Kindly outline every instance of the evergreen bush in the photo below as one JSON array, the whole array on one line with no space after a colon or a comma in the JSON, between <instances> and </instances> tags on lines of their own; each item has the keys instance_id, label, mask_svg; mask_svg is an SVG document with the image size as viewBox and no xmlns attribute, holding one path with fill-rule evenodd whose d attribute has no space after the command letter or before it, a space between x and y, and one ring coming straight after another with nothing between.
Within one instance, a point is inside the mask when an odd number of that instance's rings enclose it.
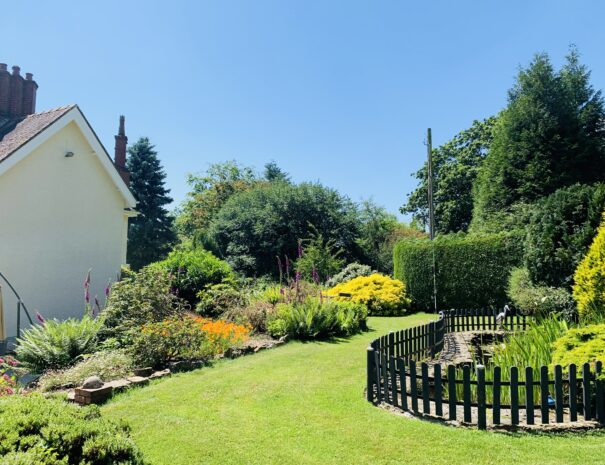
<instances>
[{"instance_id":1,"label":"evergreen bush","mask_svg":"<svg viewBox=\"0 0 605 465\"><path fill-rule=\"evenodd\" d=\"M506 293L508 279L511 269L520 264L522 258L523 246L521 238L515 234L500 233L480 236L457 234L437 237L433 242L426 240L405 240L398 243L394 252L394 277L406 283L406 292L411 299L413 307L420 310L433 310L433 246L436 265L437 305L439 309L460 308L481 308L505 305L508 299Z\"/></svg>"}]
</instances>

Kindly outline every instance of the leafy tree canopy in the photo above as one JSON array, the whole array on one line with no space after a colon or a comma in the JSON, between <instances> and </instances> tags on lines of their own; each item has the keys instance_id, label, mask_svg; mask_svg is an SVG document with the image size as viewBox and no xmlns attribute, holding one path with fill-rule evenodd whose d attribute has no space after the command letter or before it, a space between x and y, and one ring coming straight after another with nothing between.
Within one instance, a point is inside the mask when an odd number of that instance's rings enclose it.
<instances>
[{"instance_id":1,"label":"leafy tree canopy","mask_svg":"<svg viewBox=\"0 0 605 465\"><path fill-rule=\"evenodd\" d=\"M590 73L584 65L580 64L577 50L572 47L564 65L559 71L555 71L547 54L537 54L527 69L520 69L514 86L509 92L508 106L502 113L495 126L490 150L480 170L474 192L475 208L473 221L483 221L491 215L503 211L520 202L530 203L562 187L577 183L590 183L605 179L605 114L603 98L600 91L595 91L590 83Z\"/></svg>"},{"instance_id":2,"label":"leafy tree canopy","mask_svg":"<svg viewBox=\"0 0 605 465\"><path fill-rule=\"evenodd\" d=\"M212 221L208 233L210 241L216 253L227 260L235 269L249 275L277 274L278 270L276 260L277 256L288 256L291 261L297 256L298 239L311 238L314 233L319 234L337 249L344 249L343 258L349 258L355 255L357 251L356 240L358 236L357 211L356 205L347 198L336 191L318 184L304 183L296 185L280 182L276 183L259 184L249 190L240 192L228 199Z\"/></svg>"},{"instance_id":3,"label":"leafy tree canopy","mask_svg":"<svg viewBox=\"0 0 605 465\"><path fill-rule=\"evenodd\" d=\"M447 233L467 230L471 221L473 208L472 187L477 175L478 170L488 151L492 138L492 133L496 118L492 117L482 121L474 121L471 127L462 131L451 140L439 147L433 150L433 164L435 216L436 233ZM419 180L418 186L408 197L407 203L400 209L402 213L411 213L416 221L424 226L428 225L428 169L426 161L422 168L413 175Z\"/></svg>"},{"instance_id":4,"label":"leafy tree canopy","mask_svg":"<svg viewBox=\"0 0 605 465\"><path fill-rule=\"evenodd\" d=\"M168 195L170 191L165 186L166 175L163 170L154 147L147 137L140 139L128 149L127 167L130 172L130 188L138 202L137 207L139 215L129 220L128 253L127 262L136 270L147 264L162 258L167 254L176 239L173 227L173 219L165 207L173 201Z\"/></svg>"},{"instance_id":5,"label":"leafy tree canopy","mask_svg":"<svg viewBox=\"0 0 605 465\"><path fill-rule=\"evenodd\" d=\"M203 242L206 231L214 217L231 196L250 189L261 181L252 168L239 165L235 160L212 164L203 175L189 174L187 181L191 189L186 200L181 207L177 222L178 231L183 237Z\"/></svg>"}]
</instances>

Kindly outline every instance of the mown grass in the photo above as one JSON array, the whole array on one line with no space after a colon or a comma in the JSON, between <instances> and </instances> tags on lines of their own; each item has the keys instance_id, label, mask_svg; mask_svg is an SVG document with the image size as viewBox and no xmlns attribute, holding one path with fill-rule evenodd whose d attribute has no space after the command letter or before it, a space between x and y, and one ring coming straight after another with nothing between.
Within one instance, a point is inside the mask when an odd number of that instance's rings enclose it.
<instances>
[{"instance_id":1,"label":"mown grass","mask_svg":"<svg viewBox=\"0 0 605 465\"><path fill-rule=\"evenodd\" d=\"M221 361L213 367L179 375L121 395L102 408L106 416L125 419L131 424L133 435L151 463L172 465L215 464L446 464L604 464L605 434L538 435L494 433L448 427L394 415L368 404L363 398L366 348L370 340L378 335L427 321L431 317L420 314L402 318L370 318L371 332L332 342L301 343L293 342L277 349L238 359Z\"/></svg>"}]
</instances>

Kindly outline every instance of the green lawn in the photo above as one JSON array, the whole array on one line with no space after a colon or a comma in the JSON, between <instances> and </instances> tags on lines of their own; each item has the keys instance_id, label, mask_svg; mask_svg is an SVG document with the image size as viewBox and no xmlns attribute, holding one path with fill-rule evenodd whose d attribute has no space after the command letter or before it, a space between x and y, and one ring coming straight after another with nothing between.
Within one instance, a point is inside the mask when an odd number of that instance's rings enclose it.
<instances>
[{"instance_id":1,"label":"green lawn","mask_svg":"<svg viewBox=\"0 0 605 465\"><path fill-rule=\"evenodd\" d=\"M414 315L406 318L370 318L371 332L336 342L306 343L293 342L276 349L234 360L221 361L213 367L175 376L119 396L102 408L106 416L126 419L132 427L133 434L150 463L171 465L220 464L449 464L605 464L605 434L555 436L493 433L447 427L393 415L371 405L363 399L366 347L371 339L386 332L427 321L427 315Z\"/></svg>"}]
</instances>

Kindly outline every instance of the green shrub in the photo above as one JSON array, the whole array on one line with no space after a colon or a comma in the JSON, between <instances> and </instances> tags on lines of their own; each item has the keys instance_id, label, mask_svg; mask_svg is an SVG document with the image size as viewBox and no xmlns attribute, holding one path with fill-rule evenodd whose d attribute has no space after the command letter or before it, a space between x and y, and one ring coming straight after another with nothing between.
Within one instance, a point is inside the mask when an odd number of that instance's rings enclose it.
<instances>
[{"instance_id":1,"label":"green shrub","mask_svg":"<svg viewBox=\"0 0 605 465\"><path fill-rule=\"evenodd\" d=\"M16 355L19 361L32 370L38 372L48 369L56 369L65 367L74 363L80 356L93 352L97 346L97 334L101 326L101 321L85 315L81 320L71 318L64 321L48 320L42 325L36 325L24 331L22 337L17 340Z\"/></svg>"},{"instance_id":2,"label":"green shrub","mask_svg":"<svg viewBox=\"0 0 605 465\"><path fill-rule=\"evenodd\" d=\"M580 368L584 363L598 361L605 362L605 324L597 324L571 329L553 343L554 351L552 361L553 365L560 365L566 368L571 364L575 364Z\"/></svg>"},{"instance_id":3,"label":"green shrub","mask_svg":"<svg viewBox=\"0 0 605 465\"><path fill-rule=\"evenodd\" d=\"M220 318L229 321L242 325L248 325L257 333L262 333L267 331L267 321L275 312L275 307L278 302L272 303L262 300L255 300L243 306L230 308L221 314Z\"/></svg>"},{"instance_id":4,"label":"green shrub","mask_svg":"<svg viewBox=\"0 0 605 465\"><path fill-rule=\"evenodd\" d=\"M240 307L246 304L247 300L247 296L245 291L237 288L233 283L221 283L212 285L198 293L198 303L196 307L196 312L202 315L211 316L217 316L235 307Z\"/></svg>"},{"instance_id":5,"label":"green shrub","mask_svg":"<svg viewBox=\"0 0 605 465\"><path fill-rule=\"evenodd\" d=\"M323 236L325 240L336 240L336 249L342 249L349 260L357 248L355 242L358 236L358 216L355 204L334 190L317 184L305 183L294 185L279 182L257 186L246 192L240 192L230 197L213 219L208 231L208 238L215 244L218 254L226 259L236 270L249 276L270 275L277 277L279 271L276 262L276 257L297 257L297 241L301 238L309 238L314 230Z\"/></svg>"},{"instance_id":6,"label":"green shrub","mask_svg":"<svg viewBox=\"0 0 605 465\"><path fill-rule=\"evenodd\" d=\"M344 302L349 301L361 304L367 307L370 316L388 316L403 315L410 304L410 301L406 294L406 289L404 283L398 280L376 273L369 276L361 276L336 286L328 291L327 295L331 298L337 301Z\"/></svg>"},{"instance_id":7,"label":"green shrub","mask_svg":"<svg viewBox=\"0 0 605 465\"><path fill-rule=\"evenodd\" d=\"M331 276L341 270L345 260L340 258L343 252L342 249L337 249L335 239L325 241L323 235L313 231L313 237L306 240L300 241L299 252L300 256L295 263L295 269L300 275L303 278L317 283L324 282Z\"/></svg>"},{"instance_id":8,"label":"green shrub","mask_svg":"<svg viewBox=\"0 0 605 465\"><path fill-rule=\"evenodd\" d=\"M315 298L307 298L301 302L277 304L276 312L268 321L268 332L275 337L288 336L299 339L319 339L334 336L344 336L352 334L366 328L367 310L364 305L350 302L323 301Z\"/></svg>"},{"instance_id":9,"label":"green shrub","mask_svg":"<svg viewBox=\"0 0 605 465\"><path fill-rule=\"evenodd\" d=\"M121 280L113 285L110 291L106 307L101 314L103 325L100 331L100 338L104 340L114 339L119 347L129 345L131 332L145 323L159 321L181 313L186 309L185 303L171 292L171 279L166 271L147 267L137 272L125 271Z\"/></svg>"},{"instance_id":10,"label":"green shrub","mask_svg":"<svg viewBox=\"0 0 605 465\"><path fill-rule=\"evenodd\" d=\"M163 367L168 361L198 361L223 352L228 348L244 341L248 338L251 328L219 320L213 320L187 315L180 318L172 318L159 322L149 323L142 326L135 336L131 349L133 357L136 363L142 366Z\"/></svg>"},{"instance_id":11,"label":"green shrub","mask_svg":"<svg viewBox=\"0 0 605 465\"><path fill-rule=\"evenodd\" d=\"M375 273L370 266L357 263L352 263L348 265L341 271L328 280L326 284L329 287L333 287L339 284L344 283L358 277L363 276L369 276Z\"/></svg>"},{"instance_id":12,"label":"green shrub","mask_svg":"<svg viewBox=\"0 0 605 465\"><path fill-rule=\"evenodd\" d=\"M580 319L586 321L597 321L605 317L605 222L599 228L597 234L586 255L580 263L575 273L574 278L573 295L577 303Z\"/></svg>"},{"instance_id":13,"label":"green shrub","mask_svg":"<svg viewBox=\"0 0 605 465\"><path fill-rule=\"evenodd\" d=\"M211 252L198 248L187 250L176 250L170 253L165 260L150 265L151 268L163 270L171 275L171 282L174 289L178 296L189 302L193 307L197 302L199 292L211 285L218 284L226 280L234 277L231 269L227 263L214 256Z\"/></svg>"},{"instance_id":14,"label":"green shrub","mask_svg":"<svg viewBox=\"0 0 605 465\"><path fill-rule=\"evenodd\" d=\"M104 465L110 464L137 465L144 463L142 455L129 434L129 429L125 425L101 418L99 409L95 406L84 407L68 404L58 399L49 399L33 394L26 396L13 396L0 400L0 455L3 459L2 463L47 465L69 464Z\"/></svg>"},{"instance_id":15,"label":"green shrub","mask_svg":"<svg viewBox=\"0 0 605 465\"><path fill-rule=\"evenodd\" d=\"M79 386L89 377L95 375L99 376L104 382L122 378L132 373L133 359L125 350L113 350L111 351L100 351L85 357L73 366L63 370L54 370L45 372L42 377L38 380L38 385L42 391L47 391L60 388L64 386Z\"/></svg>"},{"instance_id":16,"label":"green shrub","mask_svg":"<svg viewBox=\"0 0 605 465\"><path fill-rule=\"evenodd\" d=\"M436 267L437 301L438 308L477 308L503 305L507 300L506 292L508 277L512 268L519 265L522 257L522 242L517 235L501 233L497 234L476 236L459 234L437 237L434 241L422 240L408 240L397 243L394 254L394 277L406 283L406 291L416 309L429 310L434 309L433 290L433 246L435 255Z\"/></svg>"},{"instance_id":17,"label":"green shrub","mask_svg":"<svg viewBox=\"0 0 605 465\"><path fill-rule=\"evenodd\" d=\"M509 280L507 294L516 308L520 310L524 313L540 316L544 316L550 313L559 313L566 321L572 321L575 319L576 311L575 303L570 292L563 288L559 288L534 285L531 281L527 268L517 268L512 270Z\"/></svg>"},{"instance_id":18,"label":"green shrub","mask_svg":"<svg viewBox=\"0 0 605 465\"><path fill-rule=\"evenodd\" d=\"M577 185L560 189L537 203L527 229L524 260L532 282L549 286L571 288L574 271L589 247L596 233L601 217L601 213L605 208L605 184L592 185Z\"/></svg>"}]
</instances>

